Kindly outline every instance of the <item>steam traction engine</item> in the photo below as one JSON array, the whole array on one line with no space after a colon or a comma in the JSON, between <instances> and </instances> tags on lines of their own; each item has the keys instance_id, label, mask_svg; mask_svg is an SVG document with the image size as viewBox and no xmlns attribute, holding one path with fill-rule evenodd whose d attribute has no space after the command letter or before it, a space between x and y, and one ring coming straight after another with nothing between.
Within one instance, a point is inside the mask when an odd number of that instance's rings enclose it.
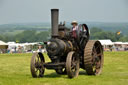
<instances>
[{"instance_id":1,"label":"steam traction engine","mask_svg":"<svg viewBox=\"0 0 128 85\"><path fill-rule=\"evenodd\" d=\"M103 65L103 50L100 42L98 41L93 40L89 40L89 32L88 28L86 24L82 24L78 26L77 34L77 38L73 38L72 36L72 32L63 24L59 24L58 26L58 20L59 10L57 9L51 9L51 18L52 32L51 39L47 42L46 43L46 48L48 53L49 59L50 57L51 62L45 62L45 60L43 54L39 52L40 53L34 53L31 60L31 67L30 65L32 76L35 77L43 77L45 69L53 69L55 70L57 74L67 74L69 78L77 77L79 73L79 68L86 70L87 74L90 75L98 75L101 73ZM84 27L85 27L87 31L86 36L84 33L82 29Z\"/></svg>"}]
</instances>

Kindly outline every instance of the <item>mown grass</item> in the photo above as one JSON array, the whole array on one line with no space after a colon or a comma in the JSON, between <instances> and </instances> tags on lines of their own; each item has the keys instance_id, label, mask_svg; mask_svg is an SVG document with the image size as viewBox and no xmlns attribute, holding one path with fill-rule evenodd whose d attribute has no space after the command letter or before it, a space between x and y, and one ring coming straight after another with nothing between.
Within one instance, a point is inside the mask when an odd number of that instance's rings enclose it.
<instances>
[{"instance_id":1,"label":"mown grass","mask_svg":"<svg viewBox=\"0 0 128 85\"><path fill-rule=\"evenodd\" d=\"M81 69L80 72L79 76L76 78L70 79L66 76L68 75L59 75L54 72L56 71L50 70L45 70L45 76L42 78L32 78L30 71L30 62L32 54L0 54L0 85L128 85L128 52L105 52L104 55L104 66L102 74L98 76L88 76L85 71ZM46 57L46 61L49 61L47 55Z\"/></svg>"}]
</instances>

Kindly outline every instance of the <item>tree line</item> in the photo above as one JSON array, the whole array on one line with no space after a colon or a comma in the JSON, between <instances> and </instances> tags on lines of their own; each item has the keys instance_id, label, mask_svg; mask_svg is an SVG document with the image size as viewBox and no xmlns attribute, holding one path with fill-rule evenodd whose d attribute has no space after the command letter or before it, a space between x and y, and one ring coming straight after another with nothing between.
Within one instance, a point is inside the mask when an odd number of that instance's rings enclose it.
<instances>
[{"instance_id":1,"label":"tree line","mask_svg":"<svg viewBox=\"0 0 128 85\"><path fill-rule=\"evenodd\" d=\"M99 39L109 39L113 41L113 42L117 41L128 42L128 35L123 35L123 33L118 34L118 31L113 32L109 31L105 31L101 29L94 27L90 29L90 39L98 40Z\"/></svg>"},{"instance_id":2,"label":"tree line","mask_svg":"<svg viewBox=\"0 0 128 85\"><path fill-rule=\"evenodd\" d=\"M40 42L48 40L50 33L49 31L45 31L39 32L32 30L28 30L24 31L18 34L14 35L7 35L3 34L5 35L0 35L0 40L2 40L6 42L13 41L14 41L18 43L31 42Z\"/></svg>"},{"instance_id":3,"label":"tree line","mask_svg":"<svg viewBox=\"0 0 128 85\"><path fill-rule=\"evenodd\" d=\"M12 41L23 43L26 42L38 42L47 41L50 37L50 33L52 33L48 30L49 31L44 31L38 32L34 30L26 30L18 34L14 35L7 35L9 34L0 35L0 40L7 42ZM122 33L118 35L117 32L104 31L104 30L94 27L90 29L90 39L94 40L105 39L111 39L113 41L119 41L128 42L128 36L122 34Z\"/></svg>"}]
</instances>

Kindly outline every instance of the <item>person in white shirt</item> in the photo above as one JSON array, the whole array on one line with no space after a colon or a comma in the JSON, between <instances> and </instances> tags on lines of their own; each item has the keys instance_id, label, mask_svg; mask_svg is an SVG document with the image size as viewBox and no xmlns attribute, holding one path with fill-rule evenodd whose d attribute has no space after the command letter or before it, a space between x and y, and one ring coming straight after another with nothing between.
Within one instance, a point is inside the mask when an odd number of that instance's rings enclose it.
<instances>
[{"instance_id":1,"label":"person in white shirt","mask_svg":"<svg viewBox=\"0 0 128 85\"><path fill-rule=\"evenodd\" d=\"M38 48L37 52L43 53L47 53L47 52L43 45L39 45Z\"/></svg>"},{"instance_id":2,"label":"person in white shirt","mask_svg":"<svg viewBox=\"0 0 128 85\"><path fill-rule=\"evenodd\" d=\"M72 35L75 39L77 37L76 32L78 29L78 25L77 21L72 21L71 25L73 26L72 29Z\"/></svg>"}]
</instances>

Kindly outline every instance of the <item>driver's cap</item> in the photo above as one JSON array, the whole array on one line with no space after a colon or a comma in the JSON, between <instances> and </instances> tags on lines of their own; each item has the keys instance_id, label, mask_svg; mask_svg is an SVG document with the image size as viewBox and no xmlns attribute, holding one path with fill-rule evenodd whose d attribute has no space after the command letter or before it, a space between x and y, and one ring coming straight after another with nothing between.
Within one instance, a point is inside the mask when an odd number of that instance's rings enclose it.
<instances>
[{"instance_id":1,"label":"driver's cap","mask_svg":"<svg viewBox=\"0 0 128 85\"><path fill-rule=\"evenodd\" d=\"M77 21L72 21L71 25L76 24L77 25L78 24Z\"/></svg>"}]
</instances>

